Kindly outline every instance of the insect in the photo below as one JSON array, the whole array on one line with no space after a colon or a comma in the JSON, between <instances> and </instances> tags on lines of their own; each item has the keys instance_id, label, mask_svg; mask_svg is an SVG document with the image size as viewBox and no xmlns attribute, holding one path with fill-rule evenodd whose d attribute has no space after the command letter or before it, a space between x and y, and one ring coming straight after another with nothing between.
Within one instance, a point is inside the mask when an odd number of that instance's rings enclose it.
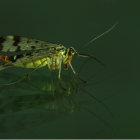
<instances>
[{"instance_id":1,"label":"insect","mask_svg":"<svg viewBox=\"0 0 140 140\"><path fill-rule=\"evenodd\" d=\"M102 62L95 57L95 56L83 54L78 53L73 47L71 47L67 48L62 45L50 43L43 41L31 38L24 37L18 36L9 35L7 36L0 37L0 53L4 53L4 55L2 54L0 54L0 60L4 62L4 64L2 65L0 65L0 70L3 70L9 67L15 67L30 68L34 68L34 69L30 74L37 69L43 67L47 65L50 70L54 70L57 69L59 70L58 77L60 80L61 76L61 72L62 62L65 66L64 67L64 70L66 70L70 67L75 76L81 79L76 72L73 67L71 63L72 59L73 56L76 55L80 57L86 57L95 59L98 62L102 64ZM116 25L117 24L115 24L108 30L102 34L91 40L90 43L112 30Z\"/></svg>"}]
</instances>

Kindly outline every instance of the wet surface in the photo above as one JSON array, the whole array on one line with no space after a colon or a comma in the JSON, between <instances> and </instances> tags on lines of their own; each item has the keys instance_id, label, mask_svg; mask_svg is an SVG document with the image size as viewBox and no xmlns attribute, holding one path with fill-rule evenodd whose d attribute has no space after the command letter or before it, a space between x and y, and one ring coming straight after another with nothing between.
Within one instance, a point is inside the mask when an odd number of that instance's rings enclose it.
<instances>
[{"instance_id":1,"label":"wet surface","mask_svg":"<svg viewBox=\"0 0 140 140\"><path fill-rule=\"evenodd\" d=\"M138 6L137 2L127 3L117 0L109 0L103 1L99 0L77 1L72 0L67 2L63 0L47 1L42 2L30 0L30 1L20 1L1 2L1 7L0 11L1 21L0 25L1 29L0 35L18 35L36 38L42 40L54 43L62 44L67 47L73 46L79 53L94 55L106 65L102 66L92 59L81 58L76 56L73 57L72 64L75 69L80 75L82 79L87 81L87 85L83 83L74 76L71 70L66 71L62 70L62 80L58 82L57 75L57 71L51 73L46 67L37 70L29 78L10 86L5 86L2 84L16 81L31 71L30 69L10 68L0 72L0 138L139 138L139 120L140 116L139 109L140 106L139 101L140 97L139 90L139 32L140 34L139 26L140 24ZM110 33L87 46L83 46L95 37L111 27L118 20L118 24Z\"/></svg>"}]
</instances>

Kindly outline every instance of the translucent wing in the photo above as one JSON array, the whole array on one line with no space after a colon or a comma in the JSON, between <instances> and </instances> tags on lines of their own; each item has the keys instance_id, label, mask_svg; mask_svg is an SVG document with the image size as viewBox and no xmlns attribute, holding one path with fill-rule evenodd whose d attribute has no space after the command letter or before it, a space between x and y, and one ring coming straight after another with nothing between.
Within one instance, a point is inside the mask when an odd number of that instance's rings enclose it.
<instances>
[{"instance_id":1,"label":"translucent wing","mask_svg":"<svg viewBox=\"0 0 140 140\"><path fill-rule=\"evenodd\" d=\"M17 55L15 61L15 63L22 63L34 60L43 58L48 57L53 57L51 56L56 55L61 51L59 50L60 51L57 50L53 51L55 50L49 51L40 50L38 51L34 51L34 52L21 55Z\"/></svg>"},{"instance_id":2,"label":"translucent wing","mask_svg":"<svg viewBox=\"0 0 140 140\"><path fill-rule=\"evenodd\" d=\"M44 50L44 49L48 50L52 51L50 50L55 50L57 47L59 50L60 45L56 44L54 44L43 41L31 38L24 37L18 36L14 36L10 35L8 36L0 37L0 52L16 52L27 51L40 50ZM63 47L62 45L61 48Z\"/></svg>"}]
</instances>

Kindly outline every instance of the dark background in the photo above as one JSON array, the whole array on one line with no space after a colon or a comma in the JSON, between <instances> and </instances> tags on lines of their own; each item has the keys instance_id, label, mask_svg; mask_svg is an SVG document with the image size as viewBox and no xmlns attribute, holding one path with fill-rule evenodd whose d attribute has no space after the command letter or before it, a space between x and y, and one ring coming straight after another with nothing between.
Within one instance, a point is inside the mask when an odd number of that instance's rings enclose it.
<instances>
[{"instance_id":1,"label":"dark background","mask_svg":"<svg viewBox=\"0 0 140 140\"><path fill-rule=\"evenodd\" d=\"M82 78L88 81L88 85L81 89L78 94L78 98L85 99L87 105L84 109L68 114L59 112L59 113L40 111L40 109L27 109L16 112L16 106L10 104L7 108L12 108L14 111L3 113L0 114L0 138L140 138L140 114L139 107L140 109L139 74L139 44L138 40L140 32L139 5L138 1L104 0L21 0L0 0L0 35L18 35L30 37L54 43L60 43L67 47L73 46L77 50L82 53L93 54L105 63L105 67L101 66L94 61L85 62L84 58L78 58L75 56L72 63L77 72L81 65L84 65L80 74ZM25 86L24 89L15 87L9 90L8 87L1 91L1 99L2 103L1 107L8 102L11 102L12 96L20 94L23 95L35 93L30 88ZM7 82L6 75L9 79L14 77L16 80L16 74L22 74L27 70L17 68L11 69L5 71L10 73L8 77L2 70L0 74L1 78L0 82ZM110 33L86 47L82 47L86 43L112 26L117 20L119 23ZM88 104L90 97L82 93L84 89L85 94L89 92L103 101L110 109L113 115L112 117L102 104L93 99L92 104ZM40 70L36 73L38 77L44 79L46 68ZM68 72L72 76L72 73Z\"/></svg>"}]
</instances>

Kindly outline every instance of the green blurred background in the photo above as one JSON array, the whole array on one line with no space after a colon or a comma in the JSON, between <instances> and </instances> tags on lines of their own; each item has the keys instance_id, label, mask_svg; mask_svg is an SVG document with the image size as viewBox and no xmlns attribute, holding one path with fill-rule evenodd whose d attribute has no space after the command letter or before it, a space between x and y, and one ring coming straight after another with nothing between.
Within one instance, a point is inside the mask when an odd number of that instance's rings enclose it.
<instances>
[{"instance_id":1,"label":"green blurred background","mask_svg":"<svg viewBox=\"0 0 140 140\"><path fill-rule=\"evenodd\" d=\"M54 43L60 43L67 47L73 46L77 50L82 53L93 54L105 63L105 67L101 66L93 60L86 62L84 58L78 58L75 56L72 63L77 72L79 70L81 65L84 65L80 74L82 78L88 81L87 86L83 87L81 83L79 85L82 87L74 99L82 101L81 109L77 109L77 111L70 113L50 111L41 110L41 108L36 107L28 109L28 107L21 107L21 110L17 110L16 102L19 101L18 105L20 106L20 98L16 99L13 99L14 96L21 95L25 95L37 93L41 94L42 93L31 89L30 85L23 86L24 83L20 83L22 88L12 87L12 89L5 88L0 90L1 111L0 116L0 138L140 138L140 109L139 80L139 51L138 40L140 32L139 5L138 1L104 0L23 0L5 0L0 2L0 36L7 35L18 35L30 37ZM12 68L0 73L1 78L0 81L5 82L11 78L16 79L16 73L18 76L30 70L17 69ZM100 34L112 26L117 20L119 23L110 33L86 47L82 47L95 36ZM48 72L45 68L39 70L36 74L32 76L33 81L44 81L44 75ZM102 104L87 95L89 92L105 103L110 109L113 115L112 117ZM26 104L28 99L31 104L32 100L28 96L22 100ZM63 72L69 75L68 81L73 77L72 72ZM14 111L7 111L3 112L2 109L6 105L5 110L10 108ZM91 103L88 102L92 99ZM52 76L55 73L51 73Z\"/></svg>"}]
</instances>

